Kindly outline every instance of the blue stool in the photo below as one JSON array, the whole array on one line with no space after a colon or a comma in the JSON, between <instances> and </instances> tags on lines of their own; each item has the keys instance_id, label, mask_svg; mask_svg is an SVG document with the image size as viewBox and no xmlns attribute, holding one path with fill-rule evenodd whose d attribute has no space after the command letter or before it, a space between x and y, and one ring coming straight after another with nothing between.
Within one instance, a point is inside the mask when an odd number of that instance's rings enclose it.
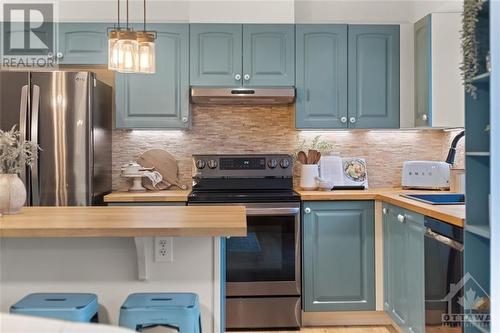
<instances>
[{"instance_id":1,"label":"blue stool","mask_svg":"<svg viewBox=\"0 0 500 333\"><path fill-rule=\"evenodd\" d=\"M98 304L96 294L80 293L34 293L28 295L10 307L10 313L58 319L77 322L98 322Z\"/></svg>"},{"instance_id":2,"label":"blue stool","mask_svg":"<svg viewBox=\"0 0 500 333\"><path fill-rule=\"evenodd\" d=\"M201 333L201 320L198 295L193 293L136 293L128 296L120 311L119 326L126 327L140 332L143 328L157 326L164 326L176 328L182 333Z\"/></svg>"}]
</instances>

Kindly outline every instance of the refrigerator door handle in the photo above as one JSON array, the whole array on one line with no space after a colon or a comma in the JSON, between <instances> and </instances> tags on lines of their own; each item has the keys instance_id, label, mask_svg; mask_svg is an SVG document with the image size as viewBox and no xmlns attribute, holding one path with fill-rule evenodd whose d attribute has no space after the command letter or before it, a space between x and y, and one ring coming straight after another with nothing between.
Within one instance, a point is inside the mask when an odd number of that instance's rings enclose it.
<instances>
[{"instance_id":1,"label":"refrigerator door handle","mask_svg":"<svg viewBox=\"0 0 500 333\"><path fill-rule=\"evenodd\" d=\"M38 144L38 134L39 112L40 88L38 85L32 85L32 103L31 126L31 141L36 144ZM32 205L36 206L40 205L39 187L38 170L38 160L35 164L34 162L31 167L31 177L32 199Z\"/></svg>"},{"instance_id":2,"label":"refrigerator door handle","mask_svg":"<svg viewBox=\"0 0 500 333\"><path fill-rule=\"evenodd\" d=\"M19 129L21 136L21 141L25 141L27 138L26 132L27 120L28 94L29 85L24 85L21 90L19 120ZM23 182L27 188L26 175L26 166L21 169L20 177ZM25 160L21 160L21 165L25 164Z\"/></svg>"}]
</instances>

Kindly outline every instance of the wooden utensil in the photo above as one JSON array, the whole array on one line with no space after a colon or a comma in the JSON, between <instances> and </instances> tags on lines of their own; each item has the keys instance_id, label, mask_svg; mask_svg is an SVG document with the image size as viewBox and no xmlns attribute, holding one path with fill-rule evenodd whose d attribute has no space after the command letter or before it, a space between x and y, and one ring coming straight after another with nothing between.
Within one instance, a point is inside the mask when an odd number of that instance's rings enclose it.
<instances>
[{"instance_id":1,"label":"wooden utensil","mask_svg":"<svg viewBox=\"0 0 500 333\"><path fill-rule=\"evenodd\" d=\"M315 163L313 164L318 164L321 158L321 152L318 151L316 155Z\"/></svg>"},{"instance_id":2,"label":"wooden utensil","mask_svg":"<svg viewBox=\"0 0 500 333\"><path fill-rule=\"evenodd\" d=\"M299 151L298 153L298 157L297 157L300 163L303 164L307 164L308 160L307 162L307 156L304 151Z\"/></svg>"},{"instance_id":3,"label":"wooden utensil","mask_svg":"<svg viewBox=\"0 0 500 333\"><path fill-rule=\"evenodd\" d=\"M311 164L315 164L317 163L316 158L317 160L317 154L320 153L316 150L314 149L310 149L308 153L308 163Z\"/></svg>"}]
</instances>

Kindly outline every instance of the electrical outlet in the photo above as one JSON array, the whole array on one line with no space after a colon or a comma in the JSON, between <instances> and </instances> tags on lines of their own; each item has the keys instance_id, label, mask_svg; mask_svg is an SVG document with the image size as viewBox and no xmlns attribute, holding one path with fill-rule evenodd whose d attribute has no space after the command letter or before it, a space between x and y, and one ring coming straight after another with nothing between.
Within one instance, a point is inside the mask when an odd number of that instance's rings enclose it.
<instances>
[{"instance_id":1,"label":"electrical outlet","mask_svg":"<svg viewBox=\"0 0 500 333\"><path fill-rule=\"evenodd\" d=\"M155 262L173 262L173 238L171 237L156 237L154 238L155 242L154 247L155 254L154 258Z\"/></svg>"}]
</instances>

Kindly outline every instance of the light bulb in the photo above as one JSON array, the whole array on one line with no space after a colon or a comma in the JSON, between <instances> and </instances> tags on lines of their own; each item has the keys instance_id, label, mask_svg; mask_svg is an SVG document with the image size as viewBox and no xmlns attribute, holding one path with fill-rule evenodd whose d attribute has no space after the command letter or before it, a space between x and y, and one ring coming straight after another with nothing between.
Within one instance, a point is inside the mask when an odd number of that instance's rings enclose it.
<instances>
[{"instance_id":1,"label":"light bulb","mask_svg":"<svg viewBox=\"0 0 500 333\"><path fill-rule=\"evenodd\" d=\"M145 31L137 33L138 47L138 54L139 58L138 63L139 67L138 71L141 73L155 73L155 42L154 44L155 37L154 33Z\"/></svg>"}]
</instances>

